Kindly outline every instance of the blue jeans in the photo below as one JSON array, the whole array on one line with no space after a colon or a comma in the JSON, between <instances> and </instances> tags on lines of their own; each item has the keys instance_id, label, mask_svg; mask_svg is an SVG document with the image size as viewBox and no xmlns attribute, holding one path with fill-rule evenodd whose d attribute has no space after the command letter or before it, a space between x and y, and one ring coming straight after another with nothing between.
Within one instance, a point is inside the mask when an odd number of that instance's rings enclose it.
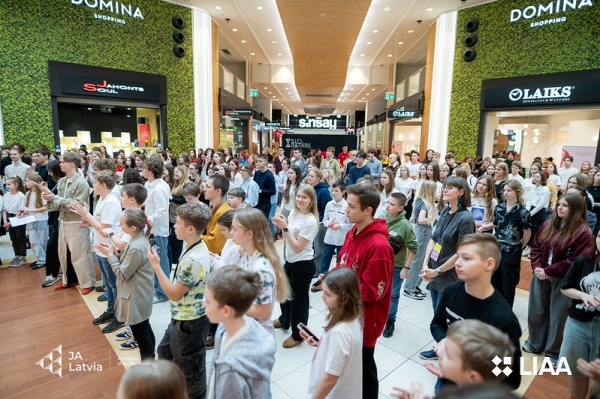
<instances>
[{"instance_id":1,"label":"blue jeans","mask_svg":"<svg viewBox=\"0 0 600 399\"><path fill-rule=\"evenodd\" d=\"M170 279L171 266L168 259L168 245L169 237L154 236L156 244L158 248L158 252L160 260L160 264L161 268L168 278ZM160 284L156 275L154 277L154 282L155 294L158 299L162 300L167 298Z\"/></svg>"},{"instance_id":2,"label":"blue jeans","mask_svg":"<svg viewBox=\"0 0 600 399\"><path fill-rule=\"evenodd\" d=\"M110 264L107 258L100 257L96 254L96 258L101 274L102 279L104 284L106 288L107 306L106 312L111 314L115 314L114 306L117 295L116 276L112 269Z\"/></svg>"},{"instance_id":3,"label":"blue jeans","mask_svg":"<svg viewBox=\"0 0 600 399\"><path fill-rule=\"evenodd\" d=\"M394 267L392 290L391 302L389 311L388 315L388 319L395 321L396 319L396 315L398 310L398 306L400 298L400 293L402 285L404 280L400 278L400 274L403 268Z\"/></svg>"},{"instance_id":4,"label":"blue jeans","mask_svg":"<svg viewBox=\"0 0 600 399\"><path fill-rule=\"evenodd\" d=\"M440 301L441 300L442 292L436 290L429 285L429 289L431 297L433 309L435 314Z\"/></svg>"},{"instance_id":5,"label":"blue jeans","mask_svg":"<svg viewBox=\"0 0 600 399\"><path fill-rule=\"evenodd\" d=\"M339 254L340 250L341 250L341 246L330 245L325 243L323 249L323 253L321 258L320 267L320 273L323 274L328 272L333 255L333 253Z\"/></svg>"},{"instance_id":6,"label":"blue jeans","mask_svg":"<svg viewBox=\"0 0 600 399\"><path fill-rule=\"evenodd\" d=\"M38 264L46 264L46 250L48 239L48 220L38 221L27 224L27 231L30 239L31 247L33 251L36 256Z\"/></svg>"},{"instance_id":7,"label":"blue jeans","mask_svg":"<svg viewBox=\"0 0 600 399\"><path fill-rule=\"evenodd\" d=\"M272 219L275 215L277 208L277 199L274 200L276 201L271 201L271 209L269 215L268 221L270 226L272 235L276 235L275 234L277 230L275 226L272 222Z\"/></svg>"}]
</instances>

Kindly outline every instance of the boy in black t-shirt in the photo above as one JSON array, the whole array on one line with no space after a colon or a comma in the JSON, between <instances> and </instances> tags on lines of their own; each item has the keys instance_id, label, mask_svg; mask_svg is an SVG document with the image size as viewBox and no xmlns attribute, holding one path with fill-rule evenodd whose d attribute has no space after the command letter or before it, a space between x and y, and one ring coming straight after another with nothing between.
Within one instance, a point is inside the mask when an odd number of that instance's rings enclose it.
<instances>
[{"instance_id":1,"label":"boy in black t-shirt","mask_svg":"<svg viewBox=\"0 0 600 399\"><path fill-rule=\"evenodd\" d=\"M446 337L446 332L451 324L457 320L476 319L493 326L506 333L516 348L510 366L513 371L503 382L515 390L519 387L521 378L519 369L521 352L519 341L521 334L521 328L517 318L502 295L491 284L492 275L499 265L500 257L500 248L495 237L489 234L468 234L457 243L457 253L458 257L455 266L459 281L451 284L444 290L430 326L430 330L435 340L439 342Z\"/></svg>"}]
</instances>

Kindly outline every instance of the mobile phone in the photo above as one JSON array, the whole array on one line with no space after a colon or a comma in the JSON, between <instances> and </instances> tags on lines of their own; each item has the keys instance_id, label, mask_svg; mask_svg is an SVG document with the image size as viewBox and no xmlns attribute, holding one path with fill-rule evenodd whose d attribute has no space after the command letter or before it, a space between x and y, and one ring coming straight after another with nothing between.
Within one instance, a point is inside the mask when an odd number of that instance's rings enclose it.
<instances>
[{"instance_id":1,"label":"mobile phone","mask_svg":"<svg viewBox=\"0 0 600 399\"><path fill-rule=\"evenodd\" d=\"M318 286L322 284L322 280L320 279L318 279L314 284L313 282L312 287L314 287Z\"/></svg>"},{"instance_id":2,"label":"mobile phone","mask_svg":"<svg viewBox=\"0 0 600 399\"><path fill-rule=\"evenodd\" d=\"M149 242L152 248L157 252L158 252L158 247L157 245L153 234L152 233L149 237Z\"/></svg>"},{"instance_id":3,"label":"mobile phone","mask_svg":"<svg viewBox=\"0 0 600 399\"><path fill-rule=\"evenodd\" d=\"M313 340L317 343L319 343L319 339L307 326L302 323L299 323L297 326L298 329L301 330L308 335L313 338Z\"/></svg>"}]
</instances>

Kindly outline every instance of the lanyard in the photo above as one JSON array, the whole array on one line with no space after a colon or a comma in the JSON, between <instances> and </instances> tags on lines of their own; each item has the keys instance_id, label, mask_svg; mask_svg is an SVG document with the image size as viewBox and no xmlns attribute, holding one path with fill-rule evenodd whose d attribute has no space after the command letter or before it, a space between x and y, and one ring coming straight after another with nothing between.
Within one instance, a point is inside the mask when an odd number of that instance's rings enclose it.
<instances>
[{"instance_id":1,"label":"lanyard","mask_svg":"<svg viewBox=\"0 0 600 399\"><path fill-rule=\"evenodd\" d=\"M202 243L202 239L200 239L188 248L186 250L180 257L176 267L175 270L173 277L173 282L175 282L177 274L180 261L184 258L184 256L196 246Z\"/></svg>"}]
</instances>

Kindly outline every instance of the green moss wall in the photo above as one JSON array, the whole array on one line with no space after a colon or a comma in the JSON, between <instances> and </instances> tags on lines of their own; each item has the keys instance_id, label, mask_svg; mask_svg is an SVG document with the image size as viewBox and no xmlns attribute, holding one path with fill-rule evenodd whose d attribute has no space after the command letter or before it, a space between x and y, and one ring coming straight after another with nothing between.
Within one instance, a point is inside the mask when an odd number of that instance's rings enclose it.
<instances>
[{"instance_id":1,"label":"green moss wall","mask_svg":"<svg viewBox=\"0 0 600 399\"><path fill-rule=\"evenodd\" d=\"M523 9L530 5L547 5L551 0L501 0L463 10L458 13L458 23L448 144L448 149L456 150L457 158L476 153L480 118L480 97L482 81L488 79L582 70L600 68L600 1L593 1L593 7L584 6L580 10L551 15L560 17L567 16L567 22L531 28L529 21L539 21L547 18L538 18L510 23L510 11L515 8ZM465 24L470 18L476 18L481 22L477 34L480 40L475 46L478 54L476 59L469 63L463 61L462 54L466 48L463 42L466 35Z\"/></svg>"},{"instance_id":2,"label":"green moss wall","mask_svg":"<svg viewBox=\"0 0 600 399\"><path fill-rule=\"evenodd\" d=\"M175 153L194 146L194 114L191 27L191 9L156 0L129 0L132 8L139 7L143 14L144 20L111 13L105 10L101 12L83 5L73 5L70 0L1 0L0 5L0 97L6 143L17 139L31 149L40 142L54 148L51 101L49 85L48 60L59 61L163 75L167 77L168 98L167 115L168 142ZM187 50L186 57L178 58L173 55L172 18L176 15L183 16L187 26L182 30L187 36L184 46ZM125 19L126 25L94 18L94 12Z\"/></svg>"}]
</instances>

